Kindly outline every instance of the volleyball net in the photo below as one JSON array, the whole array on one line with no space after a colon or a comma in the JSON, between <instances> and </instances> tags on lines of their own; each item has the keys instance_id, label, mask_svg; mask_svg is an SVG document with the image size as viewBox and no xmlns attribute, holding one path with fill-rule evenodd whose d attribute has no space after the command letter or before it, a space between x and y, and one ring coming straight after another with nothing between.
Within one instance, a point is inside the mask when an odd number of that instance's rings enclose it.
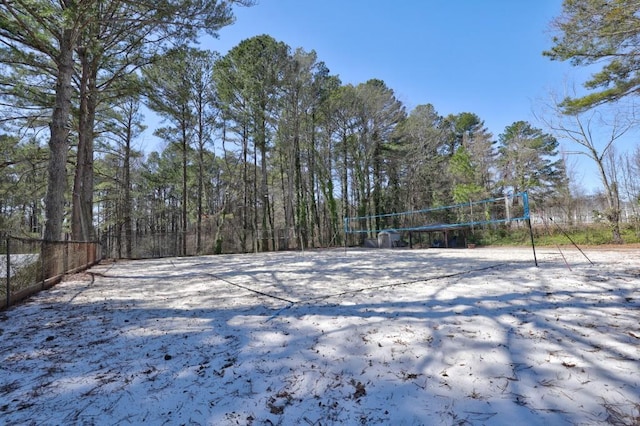
<instances>
[{"instance_id":1,"label":"volleyball net","mask_svg":"<svg viewBox=\"0 0 640 426\"><path fill-rule=\"evenodd\" d=\"M432 207L419 210L375 215L344 218L344 228L345 234L367 234L372 237L380 232L391 230L398 232L409 231L427 232L468 228L480 227L486 225L530 220L529 203L527 192L522 192L507 196L445 206Z\"/></svg>"}]
</instances>

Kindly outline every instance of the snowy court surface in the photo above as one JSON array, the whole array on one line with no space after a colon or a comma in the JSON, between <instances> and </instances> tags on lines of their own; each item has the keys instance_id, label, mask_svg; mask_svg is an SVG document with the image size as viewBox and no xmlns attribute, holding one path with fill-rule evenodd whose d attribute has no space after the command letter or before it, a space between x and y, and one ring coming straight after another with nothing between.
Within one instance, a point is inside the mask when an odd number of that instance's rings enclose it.
<instances>
[{"instance_id":1,"label":"snowy court surface","mask_svg":"<svg viewBox=\"0 0 640 426\"><path fill-rule=\"evenodd\" d=\"M334 250L105 262L42 293L23 304L0 313L0 420L3 425L71 425L389 425L640 425L640 250L584 250L593 265L575 248L562 249L570 270L558 249L537 249L539 267L534 267L532 249Z\"/></svg>"}]
</instances>

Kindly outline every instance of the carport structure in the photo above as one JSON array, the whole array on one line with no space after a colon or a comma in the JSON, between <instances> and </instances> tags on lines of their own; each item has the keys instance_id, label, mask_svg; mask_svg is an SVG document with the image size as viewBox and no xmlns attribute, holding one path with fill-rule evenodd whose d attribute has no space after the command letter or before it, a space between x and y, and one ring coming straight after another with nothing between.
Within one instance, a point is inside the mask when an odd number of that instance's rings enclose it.
<instances>
[{"instance_id":1,"label":"carport structure","mask_svg":"<svg viewBox=\"0 0 640 426\"><path fill-rule=\"evenodd\" d=\"M409 243L409 247L413 249L413 238L414 234L427 234L429 243L429 247L439 248L440 247L446 248L465 247L467 244L467 232L468 226L457 224L451 224L437 223L414 228L408 231Z\"/></svg>"}]
</instances>

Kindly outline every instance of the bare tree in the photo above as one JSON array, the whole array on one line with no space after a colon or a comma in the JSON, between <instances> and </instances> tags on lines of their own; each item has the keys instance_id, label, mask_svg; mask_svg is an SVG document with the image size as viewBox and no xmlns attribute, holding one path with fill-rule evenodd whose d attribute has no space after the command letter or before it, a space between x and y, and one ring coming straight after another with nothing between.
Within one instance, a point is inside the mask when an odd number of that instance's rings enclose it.
<instances>
[{"instance_id":1,"label":"bare tree","mask_svg":"<svg viewBox=\"0 0 640 426\"><path fill-rule=\"evenodd\" d=\"M633 108L623 108L615 106L603 106L583 112L576 112L566 113L561 103L553 100L547 116L539 117L559 140L567 140L577 149L568 153L586 156L591 160L596 167L607 205L605 216L610 225L612 234L612 241L617 244L623 243L620 231L620 199L619 186L616 172L617 166L615 159L615 143L625 136L632 128L634 124L633 115Z\"/></svg>"},{"instance_id":2,"label":"bare tree","mask_svg":"<svg viewBox=\"0 0 640 426\"><path fill-rule=\"evenodd\" d=\"M629 213L634 217L638 217L640 204L640 174L636 162L639 158L637 157L640 152L640 146L638 146L635 153L631 155L624 153L616 155L615 160L616 168L620 184L620 188L621 198L626 201L625 212L626 219L629 219Z\"/></svg>"}]
</instances>

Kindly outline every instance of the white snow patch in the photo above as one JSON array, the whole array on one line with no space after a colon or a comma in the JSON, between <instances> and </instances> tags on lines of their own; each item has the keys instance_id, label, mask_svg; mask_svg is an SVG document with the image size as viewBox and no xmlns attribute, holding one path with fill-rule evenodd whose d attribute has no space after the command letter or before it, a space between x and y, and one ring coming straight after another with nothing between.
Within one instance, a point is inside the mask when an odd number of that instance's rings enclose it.
<instances>
[{"instance_id":1,"label":"white snow patch","mask_svg":"<svg viewBox=\"0 0 640 426\"><path fill-rule=\"evenodd\" d=\"M0 414L4 424L192 424L211 425L326 424L471 425L640 424L640 251L588 251L588 259L575 249L565 249L566 264L557 249L537 250L539 267L534 267L531 249L480 249L468 250L336 250L164 259L100 264L90 270L91 282L81 275L0 314Z\"/></svg>"}]
</instances>

